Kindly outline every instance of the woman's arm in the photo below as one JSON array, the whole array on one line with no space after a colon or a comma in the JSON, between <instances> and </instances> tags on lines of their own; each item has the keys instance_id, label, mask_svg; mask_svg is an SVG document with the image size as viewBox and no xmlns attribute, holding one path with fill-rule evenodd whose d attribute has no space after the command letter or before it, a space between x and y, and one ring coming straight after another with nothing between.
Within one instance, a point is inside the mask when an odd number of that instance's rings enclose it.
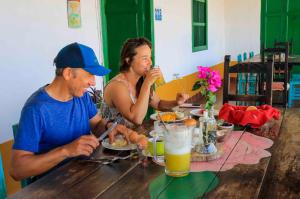
<instances>
[{"instance_id":1,"label":"woman's arm","mask_svg":"<svg viewBox=\"0 0 300 199\"><path fill-rule=\"evenodd\" d=\"M153 96L150 105L154 108L161 111L169 111L174 107L183 104L189 97L189 95L187 94L178 93L176 97L176 100L160 100L158 96L155 93Z\"/></svg>"},{"instance_id":2,"label":"woman's arm","mask_svg":"<svg viewBox=\"0 0 300 199\"><path fill-rule=\"evenodd\" d=\"M124 117L128 120L138 125L142 123L147 112L149 103L150 89L156 79L161 75L159 70L150 70L147 74L145 79L141 87L140 93L137 99L135 104L133 103L131 98L127 87L122 83L116 81L111 83L107 86L105 90L104 97L107 102L111 101L114 106L122 115Z\"/></svg>"},{"instance_id":3,"label":"woman's arm","mask_svg":"<svg viewBox=\"0 0 300 199\"><path fill-rule=\"evenodd\" d=\"M150 92L150 85L148 85L144 83L141 88L140 94L135 104L133 103L129 93L128 89L123 83L117 82L112 82L106 87L105 92L105 98L103 98L107 101L111 101L114 107L120 112L123 117L132 122L136 124L141 124L147 112Z\"/></svg>"}]
</instances>

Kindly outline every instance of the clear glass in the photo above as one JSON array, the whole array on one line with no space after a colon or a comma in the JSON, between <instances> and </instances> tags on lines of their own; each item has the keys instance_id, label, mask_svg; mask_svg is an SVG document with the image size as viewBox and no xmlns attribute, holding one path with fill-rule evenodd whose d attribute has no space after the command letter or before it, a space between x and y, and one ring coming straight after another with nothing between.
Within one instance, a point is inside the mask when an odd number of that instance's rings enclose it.
<instances>
[{"instance_id":1,"label":"clear glass","mask_svg":"<svg viewBox=\"0 0 300 199\"><path fill-rule=\"evenodd\" d=\"M165 84L165 81L162 72L161 75L157 80L156 78L155 85L157 87L159 87ZM159 68L159 66L158 65L154 65L153 68Z\"/></svg>"},{"instance_id":2,"label":"clear glass","mask_svg":"<svg viewBox=\"0 0 300 199\"><path fill-rule=\"evenodd\" d=\"M155 135L153 136L163 137L163 133L164 129L163 124L159 121L154 121L154 127Z\"/></svg>"}]
</instances>

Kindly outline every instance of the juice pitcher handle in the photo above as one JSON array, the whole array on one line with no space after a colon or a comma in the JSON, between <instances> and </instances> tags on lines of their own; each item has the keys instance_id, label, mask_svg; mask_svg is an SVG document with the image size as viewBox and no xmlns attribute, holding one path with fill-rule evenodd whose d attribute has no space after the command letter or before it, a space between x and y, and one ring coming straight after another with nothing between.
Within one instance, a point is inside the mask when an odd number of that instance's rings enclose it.
<instances>
[{"instance_id":1,"label":"juice pitcher handle","mask_svg":"<svg viewBox=\"0 0 300 199\"><path fill-rule=\"evenodd\" d=\"M153 146L153 158L156 162L158 158L157 157L157 145L156 144L159 137L160 136L155 136L155 138L154 136L152 140Z\"/></svg>"}]
</instances>

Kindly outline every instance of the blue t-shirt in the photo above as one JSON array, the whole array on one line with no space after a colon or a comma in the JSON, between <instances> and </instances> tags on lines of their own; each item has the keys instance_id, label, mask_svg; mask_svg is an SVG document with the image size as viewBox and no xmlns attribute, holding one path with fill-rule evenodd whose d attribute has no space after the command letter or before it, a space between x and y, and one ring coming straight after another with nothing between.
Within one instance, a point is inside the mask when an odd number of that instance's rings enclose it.
<instances>
[{"instance_id":1,"label":"blue t-shirt","mask_svg":"<svg viewBox=\"0 0 300 199\"><path fill-rule=\"evenodd\" d=\"M81 97L75 97L67 102L63 102L56 100L48 95L43 86L29 97L22 110L18 132L13 147L13 149L29 151L38 154L45 153L53 149L71 142L83 135L86 135L90 133L90 125L89 120L97 114L97 110L90 97L87 92Z\"/></svg>"}]
</instances>

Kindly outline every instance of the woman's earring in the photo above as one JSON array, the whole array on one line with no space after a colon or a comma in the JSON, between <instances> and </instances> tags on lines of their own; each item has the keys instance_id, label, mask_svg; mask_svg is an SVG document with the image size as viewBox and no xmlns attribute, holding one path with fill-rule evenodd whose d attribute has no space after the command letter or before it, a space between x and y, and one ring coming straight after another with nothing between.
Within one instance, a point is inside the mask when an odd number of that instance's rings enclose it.
<instances>
[{"instance_id":1,"label":"woman's earring","mask_svg":"<svg viewBox=\"0 0 300 199\"><path fill-rule=\"evenodd\" d=\"M125 60L128 65L129 63L129 58L126 58Z\"/></svg>"}]
</instances>

